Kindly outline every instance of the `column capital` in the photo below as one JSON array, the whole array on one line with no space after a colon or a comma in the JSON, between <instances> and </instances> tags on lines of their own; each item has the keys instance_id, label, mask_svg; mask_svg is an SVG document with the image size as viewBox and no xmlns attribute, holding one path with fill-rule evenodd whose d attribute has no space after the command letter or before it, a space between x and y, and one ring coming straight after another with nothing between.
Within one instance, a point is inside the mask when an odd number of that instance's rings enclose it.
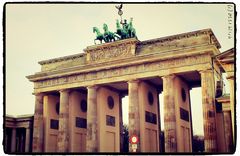
<instances>
[{"instance_id":1,"label":"column capital","mask_svg":"<svg viewBox=\"0 0 240 156\"><path fill-rule=\"evenodd\" d=\"M60 93L64 93L63 92L69 93L70 91L70 89L62 89L57 91Z\"/></svg>"},{"instance_id":2,"label":"column capital","mask_svg":"<svg viewBox=\"0 0 240 156\"><path fill-rule=\"evenodd\" d=\"M43 92L38 92L40 93L32 93L32 95L39 96L43 96L47 94Z\"/></svg>"},{"instance_id":3,"label":"column capital","mask_svg":"<svg viewBox=\"0 0 240 156\"><path fill-rule=\"evenodd\" d=\"M127 83L129 84L130 83L139 83L141 81L138 79L131 79L130 80L129 79Z\"/></svg>"},{"instance_id":4,"label":"column capital","mask_svg":"<svg viewBox=\"0 0 240 156\"><path fill-rule=\"evenodd\" d=\"M85 87L89 90L90 89L96 89L96 90L100 87L97 85L92 85Z\"/></svg>"},{"instance_id":5,"label":"column capital","mask_svg":"<svg viewBox=\"0 0 240 156\"><path fill-rule=\"evenodd\" d=\"M161 75L162 79L169 79L167 78L172 79L173 79L177 76L174 74L171 74L162 76Z\"/></svg>"},{"instance_id":6,"label":"column capital","mask_svg":"<svg viewBox=\"0 0 240 156\"><path fill-rule=\"evenodd\" d=\"M199 70L197 71L201 74L213 72L213 70L211 69L207 69L205 70Z\"/></svg>"}]
</instances>

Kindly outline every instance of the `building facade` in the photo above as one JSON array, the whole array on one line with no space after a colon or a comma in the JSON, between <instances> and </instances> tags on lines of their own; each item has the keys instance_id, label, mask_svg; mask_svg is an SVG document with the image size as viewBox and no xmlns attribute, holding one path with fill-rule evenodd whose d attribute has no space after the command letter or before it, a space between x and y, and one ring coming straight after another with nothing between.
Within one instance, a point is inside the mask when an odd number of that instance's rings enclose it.
<instances>
[{"instance_id":1,"label":"building facade","mask_svg":"<svg viewBox=\"0 0 240 156\"><path fill-rule=\"evenodd\" d=\"M34 83L35 107L33 135L33 142L32 146L33 152L120 152L122 139L122 109L121 98L128 95L129 101L129 136L136 136L139 141L135 144L129 143L129 151L144 152L192 152L192 126L190 96L190 90L195 87L202 87L202 99L205 152L220 152L220 147L222 140L218 138L218 134L222 134L218 128L216 106L216 97L217 89L222 91L222 71L220 66L214 57L220 54L220 45L211 29L206 29L197 31L145 41L140 41L135 38L126 39L87 47L83 53L39 62L41 66L41 71L27 77L30 81ZM160 103L158 98L160 93L163 93L164 105L164 145L161 145L160 138L160 114L159 107ZM159 148L165 147L164 151Z\"/></svg>"},{"instance_id":2,"label":"building facade","mask_svg":"<svg viewBox=\"0 0 240 156\"><path fill-rule=\"evenodd\" d=\"M235 150L236 146L236 142L235 138L236 134L235 135L236 123L236 109L235 98L236 100L235 93L235 89L236 91L235 84L235 49L233 48L214 56L220 68L223 73L226 73L227 77L226 77L230 87L230 94L228 95L224 94L216 99L218 104L220 105L220 107L219 111L222 115L223 116L221 120L224 126L223 127L224 131L225 143L223 143L223 147L225 147L225 151L230 152L236 151Z\"/></svg>"},{"instance_id":3,"label":"building facade","mask_svg":"<svg viewBox=\"0 0 240 156\"><path fill-rule=\"evenodd\" d=\"M8 114L5 118L4 137L4 149L5 153L21 153L32 152L32 148L33 120L33 115L27 115L14 117L12 116L8 116Z\"/></svg>"}]
</instances>

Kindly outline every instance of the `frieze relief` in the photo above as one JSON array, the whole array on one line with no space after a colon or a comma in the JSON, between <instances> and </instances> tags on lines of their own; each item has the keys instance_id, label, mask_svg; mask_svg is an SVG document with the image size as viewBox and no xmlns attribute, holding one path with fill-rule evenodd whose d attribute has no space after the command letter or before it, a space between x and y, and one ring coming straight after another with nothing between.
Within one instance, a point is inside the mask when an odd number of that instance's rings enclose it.
<instances>
[{"instance_id":1,"label":"frieze relief","mask_svg":"<svg viewBox=\"0 0 240 156\"><path fill-rule=\"evenodd\" d=\"M142 64L129 66L125 67L120 67L112 69L107 69L95 72L83 73L77 75L73 75L64 77L57 78L40 81L34 83L34 87L36 88L40 88L58 85L70 83L80 82L94 80L108 78L127 75L131 74L135 74L137 73L154 71L163 69L181 66L194 65L208 62L209 61L209 57L205 55L197 55L199 56L194 56L188 57L169 60L167 60L156 62Z\"/></svg>"},{"instance_id":2,"label":"frieze relief","mask_svg":"<svg viewBox=\"0 0 240 156\"><path fill-rule=\"evenodd\" d=\"M89 62L102 61L109 59L120 58L127 57L125 56L129 56L133 55L131 53L131 48L132 48L131 44L122 44L122 45L115 47L103 48L95 50L88 51L87 55L90 55L88 56L87 57Z\"/></svg>"}]
</instances>

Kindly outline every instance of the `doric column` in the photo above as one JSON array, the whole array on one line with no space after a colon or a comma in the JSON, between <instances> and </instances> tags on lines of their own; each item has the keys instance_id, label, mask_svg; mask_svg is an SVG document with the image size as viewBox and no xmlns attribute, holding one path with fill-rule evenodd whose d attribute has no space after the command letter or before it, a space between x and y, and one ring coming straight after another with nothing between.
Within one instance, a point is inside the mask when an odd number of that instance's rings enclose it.
<instances>
[{"instance_id":1,"label":"doric column","mask_svg":"<svg viewBox=\"0 0 240 156\"><path fill-rule=\"evenodd\" d=\"M32 151L35 152L43 152L43 96L45 96L41 93L39 93L35 95L35 106L34 121L33 132L33 136Z\"/></svg>"},{"instance_id":2,"label":"doric column","mask_svg":"<svg viewBox=\"0 0 240 156\"><path fill-rule=\"evenodd\" d=\"M97 120L97 86L90 86L88 87L87 88L88 91L87 100L88 109L87 114L87 143L86 148L87 152L98 152L98 132L97 127L98 129Z\"/></svg>"},{"instance_id":3,"label":"doric column","mask_svg":"<svg viewBox=\"0 0 240 156\"><path fill-rule=\"evenodd\" d=\"M160 108L160 103L159 94L161 94L162 90L161 93L158 89L157 94L157 106L158 112L157 110L158 114L157 116L158 120L158 125L159 137L158 135L159 142L159 146L158 149L159 147L159 152L164 152L163 148L162 150L161 136L161 123Z\"/></svg>"},{"instance_id":4,"label":"doric column","mask_svg":"<svg viewBox=\"0 0 240 156\"><path fill-rule=\"evenodd\" d=\"M226 147L227 151L225 152L233 152L233 140L232 135L233 137L232 132L231 119L231 115L230 111L223 111L224 119L224 131L225 137Z\"/></svg>"},{"instance_id":5,"label":"doric column","mask_svg":"<svg viewBox=\"0 0 240 156\"><path fill-rule=\"evenodd\" d=\"M25 152L31 152L29 151L30 139L30 129L28 128L26 128L25 142Z\"/></svg>"},{"instance_id":6,"label":"doric column","mask_svg":"<svg viewBox=\"0 0 240 156\"><path fill-rule=\"evenodd\" d=\"M204 71L200 71L201 77L202 96L203 114L204 134L204 138L205 152L216 152L217 148L217 140L216 135L217 137L216 130L216 121L215 117L216 115L215 106L215 102L214 83L214 78L213 71L211 70L206 70Z\"/></svg>"},{"instance_id":7,"label":"doric column","mask_svg":"<svg viewBox=\"0 0 240 156\"><path fill-rule=\"evenodd\" d=\"M123 150L123 145L124 147L123 140L124 139L123 136L124 138L123 131L123 123L122 108L122 99L124 96L120 94L119 95L119 123L120 127L119 125L120 129L120 152L124 151Z\"/></svg>"},{"instance_id":8,"label":"doric column","mask_svg":"<svg viewBox=\"0 0 240 156\"><path fill-rule=\"evenodd\" d=\"M60 90L60 103L59 120L59 128L57 142L57 152L69 152L69 90Z\"/></svg>"},{"instance_id":9,"label":"doric column","mask_svg":"<svg viewBox=\"0 0 240 156\"><path fill-rule=\"evenodd\" d=\"M233 140L233 144L235 144L235 138L234 140L235 136L235 123L234 125L235 121L235 99L234 101L235 93L234 76L232 75L233 76L229 76L227 77L230 87L230 102L231 116L232 122L231 120L232 124L232 128Z\"/></svg>"},{"instance_id":10,"label":"doric column","mask_svg":"<svg viewBox=\"0 0 240 156\"><path fill-rule=\"evenodd\" d=\"M164 127L165 145L165 152L177 152L177 144L176 125L176 120L175 109L174 90L174 81L175 75L167 75L162 78L163 80L163 85L164 103Z\"/></svg>"},{"instance_id":11,"label":"doric column","mask_svg":"<svg viewBox=\"0 0 240 156\"><path fill-rule=\"evenodd\" d=\"M12 128L11 142L11 152L16 152L16 128Z\"/></svg>"},{"instance_id":12,"label":"doric column","mask_svg":"<svg viewBox=\"0 0 240 156\"><path fill-rule=\"evenodd\" d=\"M138 141L137 148L136 152L140 152L141 151L140 136L140 124L139 107L139 95L138 91L139 85L139 80L132 80L128 81L129 105L129 137L133 136L133 135L137 136L139 140ZM131 144L129 144L129 152L133 152L133 150Z\"/></svg>"}]
</instances>

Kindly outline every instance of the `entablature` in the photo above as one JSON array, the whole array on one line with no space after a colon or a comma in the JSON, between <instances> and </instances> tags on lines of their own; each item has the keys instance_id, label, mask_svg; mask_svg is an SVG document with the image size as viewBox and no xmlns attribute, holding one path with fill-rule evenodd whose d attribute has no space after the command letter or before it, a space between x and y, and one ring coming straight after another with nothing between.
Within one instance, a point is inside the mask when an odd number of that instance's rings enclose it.
<instances>
[{"instance_id":1,"label":"entablature","mask_svg":"<svg viewBox=\"0 0 240 156\"><path fill-rule=\"evenodd\" d=\"M129 66L135 66L144 64L148 64L154 62L165 62L167 61L172 62L177 59L179 60L183 59L187 57L199 58L204 56L207 61L211 64L211 56L214 52L214 46L210 45L207 45L198 47L190 48L184 48L180 50L176 51L172 51L163 53L160 52L152 54L140 55L123 59L116 60L112 61L95 63L71 67L64 69L55 70L51 71L47 71L39 72L33 75L27 76L28 79L33 82L52 78L58 78L58 77L74 75L79 74L86 74L90 72L95 72L103 70L111 69L115 69L121 67L125 68Z\"/></svg>"}]
</instances>

